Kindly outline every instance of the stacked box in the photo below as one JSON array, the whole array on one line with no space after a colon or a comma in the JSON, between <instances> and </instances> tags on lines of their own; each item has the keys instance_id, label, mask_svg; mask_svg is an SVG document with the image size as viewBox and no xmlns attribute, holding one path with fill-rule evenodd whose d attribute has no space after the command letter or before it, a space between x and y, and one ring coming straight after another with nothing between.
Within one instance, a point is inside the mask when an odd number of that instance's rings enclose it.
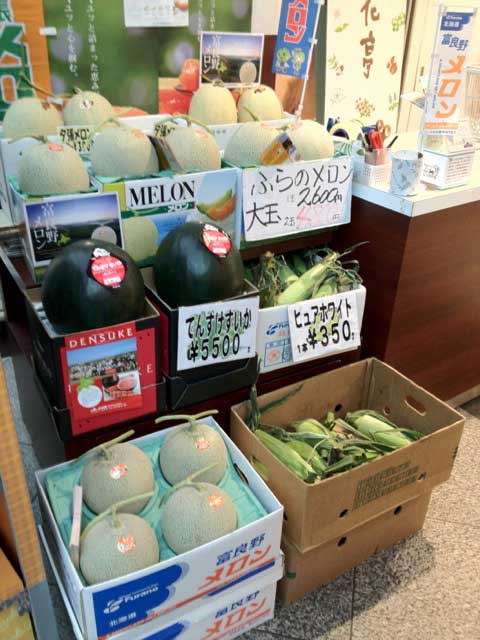
<instances>
[{"instance_id":1,"label":"stacked box","mask_svg":"<svg viewBox=\"0 0 480 640\"><path fill-rule=\"evenodd\" d=\"M259 461L265 470L264 480L286 508L283 547L286 557L287 575L282 584L281 595L284 603L289 603L353 567L380 549L393 544L422 527L431 491L449 478L463 429L464 418L450 407L387 365L375 359L369 359L303 381L299 391L282 404L268 412L268 424L286 427L295 420L310 418L321 419L329 411L342 418L349 410L372 409L388 416L394 423L424 433L424 437L408 446L346 472L314 484L306 484L270 453L246 425L246 403L232 407L231 428L232 437L250 461ZM258 398L259 408L279 399L300 386L293 385Z\"/></svg>"},{"instance_id":2,"label":"stacked box","mask_svg":"<svg viewBox=\"0 0 480 640\"><path fill-rule=\"evenodd\" d=\"M271 617L275 590L273 586L283 573L283 558L280 551L283 508L240 451L211 417L203 420L222 434L229 453L229 475L239 488L235 491L248 495L249 514L234 532L176 557L161 544L163 561L146 569L96 585L87 586L73 565L66 542L69 537L68 516L59 522L56 516L64 507L49 502L49 487L56 486L64 473L70 477L61 484L60 500L65 501L65 487L72 485L81 469L72 470L71 462L37 472L36 477L43 518L43 539L58 575L59 584L67 596L73 625L77 624L85 640L111 637L131 640L164 637L158 630L190 622L202 628L214 621L221 632L211 637L234 637L232 625L237 634L246 629L242 622L260 623ZM130 441L149 452L173 430L168 429L159 434L153 434ZM160 494L168 488L164 487L154 496L155 506L148 507L144 517L148 520L149 507L156 512ZM243 612L237 620L233 612L241 599ZM48 476L54 472L51 483ZM157 535L159 524L156 518Z\"/></svg>"}]
</instances>

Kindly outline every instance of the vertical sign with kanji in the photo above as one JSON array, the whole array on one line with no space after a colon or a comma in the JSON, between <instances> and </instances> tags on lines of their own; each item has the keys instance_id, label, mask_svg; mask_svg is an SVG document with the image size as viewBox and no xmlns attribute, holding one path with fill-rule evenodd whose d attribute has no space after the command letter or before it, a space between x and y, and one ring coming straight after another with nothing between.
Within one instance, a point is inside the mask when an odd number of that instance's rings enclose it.
<instances>
[{"instance_id":1,"label":"vertical sign with kanji","mask_svg":"<svg viewBox=\"0 0 480 640\"><path fill-rule=\"evenodd\" d=\"M447 8L440 6L439 23L431 69L423 122L423 134L454 135L458 129L465 90L468 59L471 51L474 26L477 10L473 8L461 11Z\"/></svg>"},{"instance_id":2,"label":"vertical sign with kanji","mask_svg":"<svg viewBox=\"0 0 480 640\"><path fill-rule=\"evenodd\" d=\"M313 48L320 9L323 4L322 0L283 0L278 33L273 63L273 73L303 78L308 75L311 52Z\"/></svg>"}]
</instances>

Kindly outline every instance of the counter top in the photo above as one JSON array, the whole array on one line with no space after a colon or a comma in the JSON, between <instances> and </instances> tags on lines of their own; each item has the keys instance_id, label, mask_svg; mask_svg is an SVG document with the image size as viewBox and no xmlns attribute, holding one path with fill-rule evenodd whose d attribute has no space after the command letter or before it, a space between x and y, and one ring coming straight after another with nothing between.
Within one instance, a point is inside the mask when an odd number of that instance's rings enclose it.
<instances>
[{"instance_id":1,"label":"counter top","mask_svg":"<svg viewBox=\"0 0 480 640\"><path fill-rule=\"evenodd\" d=\"M420 190L417 195L408 197L394 195L387 191L353 182L353 196L357 197L409 217L415 217L480 200L480 152L476 151L474 163L470 180L466 185L441 190L422 183L420 183Z\"/></svg>"}]
</instances>

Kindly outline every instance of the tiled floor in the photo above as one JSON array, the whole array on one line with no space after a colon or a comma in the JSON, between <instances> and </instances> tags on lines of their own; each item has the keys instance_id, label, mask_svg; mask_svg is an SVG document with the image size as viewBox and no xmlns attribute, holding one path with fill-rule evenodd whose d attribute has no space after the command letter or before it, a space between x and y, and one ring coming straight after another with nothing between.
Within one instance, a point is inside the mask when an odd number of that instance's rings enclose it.
<instances>
[{"instance_id":1,"label":"tiled floor","mask_svg":"<svg viewBox=\"0 0 480 640\"><path fill-rule=\"evenodd\" d=\"M374 556L365 563L286 609L278 609L275 620L244 636L244 640L271 640L275 638L297 640L456 640L480 640L480 476L478 462L480 458L480 398L463 407L467 419L465 431L452 477L449 482L434 492L424 530L391 549ZM26 471L36 517L40 518L34 486L33 473L38 464L30 435L22 421L11 360L6 360L5 367ZM74 637L53 579L50 573L49 581L58 619L61 640L70 640Z\"/></svg>"}]
</instances>

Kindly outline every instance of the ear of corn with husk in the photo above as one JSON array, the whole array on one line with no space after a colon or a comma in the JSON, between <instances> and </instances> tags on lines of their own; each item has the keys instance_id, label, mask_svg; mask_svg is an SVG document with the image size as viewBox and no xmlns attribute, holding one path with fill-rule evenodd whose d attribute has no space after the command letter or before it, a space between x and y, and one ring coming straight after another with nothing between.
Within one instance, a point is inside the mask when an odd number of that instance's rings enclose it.
<instances>
[{"instance_id":1,"label":"ear of corn with husk","mask_svg":"<svg viewBox=\"0 0 480 640\"><path fill-rule=\"evenodd\" d=\"M252 391L250 416L256 416L255 426L250 419L249 425L267 449L301 479L308 483L317 482L375 460L384 455L408 445L423 437L423 434L413 430L400 428L380 413L370 410L361 410L347 413L344 419L337 418L330 411L321 422L313 417L291 423L288 429L265 423L263 419L264 414L285 401L301 389L299 386L286 396L266 405L260 410L256 401L256 391Z\"/></svg>"}]
</instances>

